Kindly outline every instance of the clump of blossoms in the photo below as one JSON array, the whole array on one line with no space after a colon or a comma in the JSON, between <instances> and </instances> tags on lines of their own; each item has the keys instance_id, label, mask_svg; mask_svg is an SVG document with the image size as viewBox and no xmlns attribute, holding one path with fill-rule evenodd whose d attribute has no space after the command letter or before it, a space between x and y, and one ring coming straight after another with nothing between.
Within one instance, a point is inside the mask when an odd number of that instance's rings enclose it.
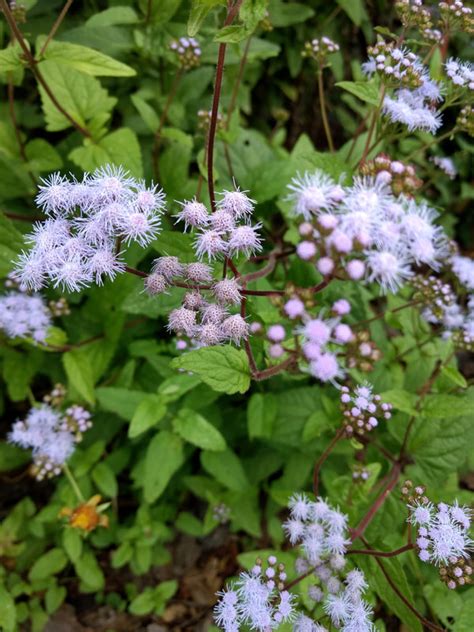
<instances>
[{"instance_id":1,"label":"clump of blossoms","mask_svg":"<svg viewBox=\"0 0 474 632\"><path fill-rule=\"evenodd\" d=\"M386 184L369 177L355 177L352 186L344 187L335 183L327 174L318 171L293 178L289 199L294 200L294 215L302 217L303 222L299 227L299 231L304 240L296 249L300 257L314 263L318 271L326 278L335 277L356 280L368 280L379 284L383 292L396 292L414 273L414 268L423 264L435 269L440 268L440 262L447 253L448 240L442 228L433 222L439 214L424 202L420 202L400 196L395 198Z\"/></svg>"},{"instance_id":2,"label":"clump of blossoms","mask_svg":"<svg viewBox=\"0 0 474 632\"><path fill-rule=\"evenodd\" d=\"M16 421L13 425L8 437L8 441L25 449L31 449L33 458L32 473L36 479L40 481L60 474L65 463L72 455L75 449L75 445L81 441L84 432L92 426L90 413L80 406L76 405L67 408L65 412L61 412L46 404L31 409L25 419Z\"/></svg>"},{"instance_id":3,"label":"clump of blossoms","mask_svg":"<svg viewBox=\"0 0 474 632\"><path fill-rule=\"evenodd\" d=\"M392 192L395 196L404 195L411 196L423 185L423 181L416 176L416 172L413 165L406 165L402 162L397 160L391 160L390 157L384 154L379 154L376 158L361 165L360 171L361 175L375 177L375 181L377 181L390 186Z\"/></svg>"},{"instance_id":4,"label":"clump of blossoms","mask_svg":"<svg viewBox=\"0 0 474 632\"><path fill-rule=\"evenodd\" d=\"M283 526L291 545L300 545L302 556L296 561L296 571L301 576L311 575L313 581L308 590L308 596L321 607L321 616L326 616L335 627L344 631L370 632L373 628L371 606L362 598L367 586L363 573L357 569L346 571L345 553L350 541L348 537L347 517L320 498L313 502L303 495L295 495L290 502L290 516ZM327 630L298 609L296 598L286 587L286 572L275 556L270 556L264 568L263 560L258 560L254 568L248 573L243 573L238 580L219 595L219 601L215 609L215 619L218 626L226 632L239 631L241 625L247 625L250 629L265 632L287 621L293 621L293 629L297 632L313 632Z\"/></svg>"},{"instance_id":5,"label":"clump of blossoms","mask_svg":"<svg viewBox=\"0 0 474 632\"><path fill-rule=\"evenodd\" d=\"M322 66L327 65L327 56L340 50L339 45L326 36L324 36L319 39L315 38L310 41L306 42L302 54L303 57L309 57L314 59Z\"/></svg>"},{"instance_id":6,"label":"clump of blossoms","mask_svg":"<svg viewBox=\"0 0 474 632\"><path fill-rule=\"evenodd\" d=\"M402 23L405 28L417 28L423 32L431 29L433 25L430 12L423 4L422 0L397 0L395 3L395 7Z\"/></svg>"},{"instance_id":7,"label":"clump of blossoms","mask_svg":"<svg viewBox=\"0 0 474 632\"><path fill-rule=\"evenodd\" d=\"M463 61L459 59L449 58L445 64L446 74L449 79L455 88L466 88L472 92L474 89L474 67L471 63Z\"/></svg>"},{"instance_id":8,"label":"clump of blossoms","mask_svg":"<svg viewBox=\"0 0 474 632\"><path fill-rule=\"evenodd\" d=\"M422 561L439 567L441 580L451 589L471 583L472 570L471 555L474 543L469 534L472 516L472 510L465 506L461 506L456 502L451 505L440 503L436 506L426 497L424 487L412 488L412 481L406 481L404 491L409 490L411 497L408 507L409 513L409 522L417 529L416 548L418 552L418 556Z\"/></svg>"},{"instance_id":9,"label":"clump of blossoms","mask_svg":"<svg viewBox=\"0 0 474 632\"><path fill-rule=\"evenodd\" d=\"M354 389L352 393L347 386L341 387L341 405L343 412L344 419L343 423L345 432L348 437L355 436L363 436L378 426L380 419L389 420L391 416L392 404L381 402L381 396L373 393L373 388L369 383L364 383Z\"/></svg>"},{"instance_id":10,"label":"clump of blossoms","mask_svg":"<svg viewBox=\"0 0 474 632\"><path fill-rule=\"evenodd\" d=\"M0 329L4 331L7 336L11 338L32 338L35 342L44 343L47 337L48 330L52 323L52 315L45 302L41 296L12 291L5 295L0 297Z\"/></svg>"},{"instance_id":11,"label":"clump of blossoms","mask_svg":"<svg viewBox=\"0 0 474 632\"><path fill-rule=\"evenodd\" d=\"M466 132L469 136L474 137L474 108L469 105L465 105L460 111L458 116L456 120L456 125L459 130Z\"/></svg>"},{"instance_id":12,"label":"clump of blossoms","mask_svg":"<svg viewBox=\"0 0 474 632\"><path fill-rule=\"evenodd\" d=\"M179 65L185 70L189 70L200 65L202 52L198 41L192 37L181 37L177 40L173 40L170 44L170 49L176 56Z\"/></svg>"},{"instance_id":13,"label":"clump of blossoms","mask_svg":"<svg viewBox=\"0 0 474 632\"><path fill-rule=\"evenodd\" d=\"M457 169L452 159L448 157L433 156L430 160L436 166L443 172L452 180L456 178L457 174L458 174Z\"/></svg>"},{"instance_id":14,"label":"clump of blossoms","mask_svg":"<svg viewBox=\"0 0 474 632\"><path fill-rule=\"evenodd\" d=\"M164 193L156 186L146 187L144 183L135 179L122 169L108 165L95 171L92 175L86 174L81 181L66 178L57 173L44 180L36 199L38 205L48 217L45 221L35 224L33 232L26 238L33 248L20 257L16 272L22 286L36 291L48 283L72 292L77 291L94 283L102 285L105 277L111 279L126 269L121 257L123 247L135 242L142 246L148 245L160 232L161 216L164 206Z\"/></svg>"},{"instance_id":15,"label":"clump of blossoms","mask_svg":"<svg viewBox=\"0 0 474 632\"><path fill-rule=\"evenodd\" d=\"M379 75L384 82L388 85L394 87L418 88L423 85L425 79L426 71L416 54L403 47L399 47L393 42L388 42L379 37L376 44L368 47L368 61L363 64L363 69L366 74L371 75L375 73Z\"/></svg>"}]
</instances>

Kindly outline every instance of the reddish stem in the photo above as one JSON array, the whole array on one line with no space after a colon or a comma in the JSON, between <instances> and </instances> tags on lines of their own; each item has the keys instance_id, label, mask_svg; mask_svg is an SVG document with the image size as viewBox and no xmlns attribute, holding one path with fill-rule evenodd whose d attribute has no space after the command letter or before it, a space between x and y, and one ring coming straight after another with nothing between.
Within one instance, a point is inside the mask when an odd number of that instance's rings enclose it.
<instances>
[{"instance_id":1,"label":"reddish stem","mask_svg":"<svg viewBox=\"0 0 474 632\"><path fill-rule=\"evenodd\" d=\"M316 497L318 496L319 480L319 473L322 466L335 446L338 441L344 436L344 428L340 428L336 434L321 456L315 464L313 474L313 492Z\"/></svg>"}]
</instances>

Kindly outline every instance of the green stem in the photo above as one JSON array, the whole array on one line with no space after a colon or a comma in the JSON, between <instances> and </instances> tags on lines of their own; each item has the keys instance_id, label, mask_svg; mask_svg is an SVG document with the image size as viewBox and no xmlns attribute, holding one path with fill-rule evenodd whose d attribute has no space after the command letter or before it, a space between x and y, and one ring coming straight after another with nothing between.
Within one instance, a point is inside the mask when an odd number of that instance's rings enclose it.
<instances>
[{"instance_id":1,"label":"green stem","mask_svg":"<svg viewBox=\"0 0 474 632\"><path fill-rule=\"evenodd\" d=\"M334 153L334 145L327 115L326 105L324 91L324 87L322 75L322 69L323 68L319 67L317 73L318 88L320 104L320 107L323 125L325 132L330 151Z\"/></svg>"},{"instance_id":2,"label":"green stem","mask_svg":"<svg viewBox=\"0 0 474 632\"><path fill-rule=\"evenodd\" d=\"M85 503L85 499L67 463L63 463L63 470L68 480L78 499L81 503Z\"/></svg>"}]
</instances>

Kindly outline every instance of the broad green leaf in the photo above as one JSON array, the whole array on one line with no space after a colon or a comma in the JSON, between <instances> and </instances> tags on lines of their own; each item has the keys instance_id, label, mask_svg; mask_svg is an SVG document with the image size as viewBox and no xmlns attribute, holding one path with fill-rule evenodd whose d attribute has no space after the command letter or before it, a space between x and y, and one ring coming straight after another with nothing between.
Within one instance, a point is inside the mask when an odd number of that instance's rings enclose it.
<instances>
[{"instance_id":1,"label":"broad green leaf","mask_svg":"<svg viewBox=\"0 0 474 632\"><path fill-rule=\"evenodd\" d=\"M61 106L69 115L83 127L94 126L100 121L102 125L108 120L111 111L116 103L116 99L109 96L107 91L103 89L98 80L92 77L52 60L44 60L38 64L38 68ZM48 131L60 131L71 127L72 123L57 109L41 86L39 86Z\"/></svg>"},{"instance_id":2,"label":"broad green leaf","mask_svg":"<svg viewBox=\"0 0 474 632\"><path fill-rule=\"evenodd\" d=\"M227 345L216 347L208 347L192 351L172 361L171 366L178 369L182 369L196 374L207 384L216 391L231 394L238 392L243 393L247 391L250 385L250 371L247 356L243 350L239 350Z\"/></svg>"},{"instance_id":3,"label":"broad green leaf","mask_svg":"<svg viewBox=\"0 0 474 632\"><path fill-rule=\"evenodd\" d=\"M0 73L10 73L23 70L25 62L23 61L22 56L23 52L19 44L15 43L0 51Z\"/></svg>"},{"instance_id":4,"label":"broad green leaf","mask_svg":"<svg viewBox=\"0 0 474 632\"><path fill-rule=\"evenodd\" d=\"M425 417L432 418L434 417L443 419L468 415L474 411L474 391L472 389L465 394L458 396L447 394L429 395L425 398L421 414Z\"/></svg>"},{"instance_id":5,"label":"broad green leaf","mask_svg":"<svg viewBox=\"0 0 474 632\"><path fill-rule=\"evenodd\" d=\"M443 366L441 369L441 373L454 383L462 388L467 388L467 382L465 378L455 367L451 366Z\"/></svg>"},{"instance_id":6,"label":"broad green leaf","mask_svg":"<svg viewBox=\"0 0 474 632\"><path fill-rule=\"evenodd\" d=\"M148 104L144 99L137 94L133 94L131 98L133 104L136 108L147 127L149 128L150 132L155 133L159 126L159 119L158 115L153 107Z\"/></svg>"},{"instance_id":7,"label":"broad green leaf","mask_svg":"<svg viewBox=\"0 0 474 632\"><path fill-rule=\"evenodd\" d=\"M241 462L234 452L229 449L222 452L215 452L203 451L201 454L201 463L204 469L216 479L220 483L229 489L235 491L243 491L250 485Z\"/></svg>"},{"instance_id":8,"label":"broad green leaf","mask_svg":"<svg viewBox=\"0 0 474 632\"><path fill-rule=\"evenodd\" d=\"M474 428L472 424L472 414L447 420L433 418L423 418L418 420L413 429L408 447L409 453L413 456L418 471L417 475L424 479L419 482L423 484L428 483L435 486L441 484L450 472L454 472L463 466L468 452L474 440Z\"/></svg>"},{"instance_id":9,"label":"broad green leaf","mask_svg":"<svg viewBox=\"0 0 474 632\"><path fill-rule=\"evenodd\" d=\"M91 475L100 492L109 497L112 498L116 497L118 492L118 484L114 473L106 463L100 461L93 469Z\"/></svg>"},{"instance_id":10,"label":"broad green leaf","mask_svg":"<svg viewBox=\"0 0 474 632\"><path fill-rule=\"evenodd\" d=\"M139 0L139 4L140 8L145 15L146 19L156 24L163 24L169 21L175 14L182 2L182 0Z\"/></svg>"},{"instance_id":11,"label":"broad green leaf","mask_svg":"<svg viewBox=\"0 0 474 632\"><path fill-rule=\"evenodd\" d=\"M4 585L0 583L0 628L5 632L15 632L16 628L16 614L15 601Z\"/></svg>"},{"instance_id":12,"label":"broad green leaf","mask_svg":"<svg viewBox=\"0 0 474 632\"><path fill-rule=\"evenodd\" d=\"M72 562L76 562L80 557L82 553L83 543L82 539L80 535L77 530L71 527L65 527L63 532L62 539L62 545L69 558Z\"/></svg>"},{"instance_id":13,"label":"broad green leaf","mask_svg":"<svg viewBox=\"0 0 474 632\"><path fill-rule=\"evenodd\" d=\"M136 24L139 20L138 15L132 7L123 5L125 6L113 6L106 10L95 13L87 20L86 25L93 27L103 27L124 24Z\"/></svg>"},{"instance_id":14,"label":"broad green leaf","mask_svg":"<svg viewBox=\"0 0 474 632\"><path fill-rule=\"evenodd\" d=\"M44 139L36 138L29 142L25 146L25 153L28 160L29 166L32 171L37 171L41 172L46 171L54 171L59 169L63 166L63 161L60 155L54 147Z\"/></svg>"},{"instance_id":15,"label":"broad green leaf","mask_svg":"<svg viewBox=\"0 0 474 632\"><path fill-rule=\"evenodd\" d=\"M135 76L136 72L133 68L106 55L98 51L88 47L66 42L51 40L43 57L64 66L68 69L72 68L80 72L93 76L102 76L125 77ZM44 41L44 37L38 38L37 49L40 49Z\"/></svg>"},{"instance_id":16,"label":"broad green leaf","mask_svg":"<svg viewBox=\"0 0 474 632\"><path fill-rule=\"evenodd\" d=\"M391 403L395 411L397 410L415 416L419 414L415 407L418 399L416 394L410 392L402 389L391 389L393 390L386 391L381 394L381 397L384 402Z\"/></svg>"},{"instance_id":17,"label":"broad green leaf","mask_svg":"<svg viewBox=\"0 0 474 632\"><path fill-rule=\"evenodd\" d=\"M455 624L453 628L453 632L472 632L473 623L474 619L474 599L471 591L465 594L465 598L463 606L458 618L456 620Z\"/></svg>"},{"instance_id":18,"label":"broad green leaf","mask_svg":"<svg viewBox=\"0 0 474 632\"><path fill-rule=\"evenodd\" d=\"M247 423L249 438L271 438L274 424L277 414L277 404L275 396L270 393L263 394L261 393L255 393L250 398L247 409Z\"/></svg>"},{"instance_id":19,"label":"broad green leaf","mask_svg":"<svg viewBox=\"0 0 474 632\"><path fill-rule=\"evenodd\" d=\"M255 30L261 20L266 18L268 10L268 0L247 0L240 5L239 16L246 28L250 33Z\"/></svg>"},{"instance_id":20,"label":"broad green leaf","mask_svg":"<svg viewBox=\"0 0 474 632\"><path fill-rule=\"evenodd\" d=\"M189 36L195 36L198 32L202 23L210 11L214 8L225 4L225 0L192 0L191 10L189 15L187 28Z\"/></svg>"},{"instance_id":21,"label":"broad green leaf","mask_svg":"<svg viewBox=\"0 0 474 632\"><path fill-rule=\"evenodd\" d=\"M86 354L74 350L64 354L62 358L64 366L70 385L78 392L81 397L91 404L94 404L95 400L93 377L92 367Z\"/></svg>"},{"instance_id":22,"label":"broad green leaf","mask_svg":"<svg viewBox=\"0 0 474 632\"><path fill-rule=\"evenodd\" d=\"M68 558L63 550L59 548L54 548L39 557L34 563L29 572L28 576L31 581L41 580L56 574L62 571L68 562Z\"/></svg>"},{"instance_id":23,"label":"broad green leaf","mask_svg":"<svg viewBox=\"0 0 474 632\"><path fill-rule=\"evenodd\" d=\"M15 227L12 221L1 212L0 213L0 245L7 246L15 253L19 253L24 245L24 240L22 235Z\"/></svg>"},{"instance_id":24,"label":"broad green leaf","mask_svg":"<svg viewBox=\"0 0 474 632\"><path fill-rule=\"evenodd\" d=\"M371 587L379 596L387 606L407 627L410 632L422 632L422 627L419 620L394 592L376 561L368 556L357 556L357 561L364 571L367 577L370 577L370 583ZM398 589L410 603L415 602L403 568L398 560L394 559L382 559L381 563L389 576Z\"/></svg>"},{"instance_id":25,"label":"broad green leaf","mask_svg":"<svg viewBox=\"0 0 474 632\"><path fill-rule=\"evenodd\" d=\"M148 447L145 460L144 483L144 495L146 502L151 503L155 502L164 491L174 473L180 468L184 461L183 447L182 440L177 436L168 431L161 431L153 438Z\"/></svg>"},{"instance_id":26,"label":"broad green leaf","mask_svg":"<svg viewBox=\"0 0 474 632\"><path fill-rule=\"evenodd\" d=\"M86 138L83 145L72 150L68 156L71 160L85 171L92 171L97 168L109 164L113 164L124 167L134 176L138 178L142 177L143 173L141 150L136 134L130 128L121 128L111 133L104 136L96 142Z\"/></svg>"},{"instance_id":27,"label":"broad green leaf","mask_svg":"<svg viewBox=\"0 0 474 632\"><path fill-rule=\"evenodd\" d=\"M79 559L74 564L75 571L80 579L82 581L87 592L96 592L102 590L105 584L105 578L102 570L94 554L90 551L85 551Z\"/></svg>"},{"instance_id":28,"label":"broad green leaf","mask_svg":"<svg viewBox=\"0 0 474 632\"><path fill-rule=\"evenodd\" d=\"M220 43L237 43L247 38L251 33L247 26L243 25L230 25L220 29L216 34L213 40Z\"/></svg>"},{"instance_id":29,"label":"broad green leaf","mask_svg":"<svg viewBox=\"0 0 474 632\"><path fill-rule=\"evenodd\" d=\"M97 398L102 408L107 411L114 413L126 420L131 421L136 409L147 394L142 391L132 390L114 387L101 387L96 390Z\"/></svg>"},{"instance_id":30,"label":"broad green leaf","mask_svg":"<svg viewBox=\"0 0 474 632\"><path fill-rule=\"evenodd\" d=\"M138 405L134 413L129 427L128 434L129 438L134 438L145 432L158 423L163 418L166 413L167 408L163 398L155 394L147 394Z\"/></svg>"},{"instance_id":31,"label":"broad green leaf","mask_svg":"<svg viewBox=\"0 0 474 632\"><path fill-rule=\"evenodd\" d=\"M359 98L359 99L372 105L377 106L380 104L379 86L373 81L343 81L335 84L337 86Z\"/></svg>"},{"instance_id":32,"label":"broad green leaf","mask_svg":"<svg viewBox=\"0 0 474 632\"><path fill-rule=\"evenodd\" d=\"M337 0L337 2L340 6L347 14L356 26L360 26L363 20L367 18L367 14L365 9L363 0Z\"/></svg>"},{"instance_id":33,"label":"broad green leaf","mask_svg":"<svg viewBox=\"0 0 474 632\"><path fill-rule=\"evenodd\" d=\"M306 21L314 15L314 10L310 7L302 3L294 2L287 3L280 0L271 0L269 7L269 15L272 26L277 27L285 27Z\"/></svg>"},{"instance_id":34,"label":"broad green leaf","mask_svg":"<svg viewBox=\"0 0 474 632\"><path fill-rule=\"evenodd\" d=\"M0 472L6 472L17 468L27 463L31 457L29 452L5 441L0 441Z\"/></svg>"},{"instance_id":35,"label":"broad green leaf","mask_svg":"<svg viewBox=\"0 0 474 632\"><path fill-rule=\"evenodd\" d=\"M185 440L194 445L204 450L215 451L223 451L226 447L226 441L220 432L200 414L185 408L180 410L173 420L173 430Z\"/></svg>"},{"instance_id":36,"label":"broad green leaf","mask_svg":"<svg viewBox=\"0 0 474 632\"><path fill-rule=\"evenodd\" d=\"M160 234L158 240L152 245L161 255L177 256L183 262L192 262L195 258L193 246L193 239L190 235L181 233L177 231L164 230Z\"/></svg>"},{"instance_id":37,"label":"broad green leaf","mask_svg":"<svg viewBox=\"0 0 474 632\"><path fill-rule=\"evenodd\" d=\"M165 398L166 402L172 402L178 400L178 399L201 383L198 377L186 374L177 376L175 375L163 381L158 388L158 393Z\"/></svg>"}]
</instances>

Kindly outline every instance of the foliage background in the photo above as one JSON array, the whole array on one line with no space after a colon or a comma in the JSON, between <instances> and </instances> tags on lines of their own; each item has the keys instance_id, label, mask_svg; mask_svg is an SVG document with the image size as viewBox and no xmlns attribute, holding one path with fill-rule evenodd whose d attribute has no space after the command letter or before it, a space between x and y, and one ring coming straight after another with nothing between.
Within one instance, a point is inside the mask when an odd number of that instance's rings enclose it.
<instances>
[{"instance_id":1,"label":"foliage background","mask_svg":"<svg viewBox=\"0 0 474 632\"><path fill-rule=\"evenodd\" d=\"M110 528L97 530L85 540L58 520L59 510L76 502L66 479L34 484L25 474L29 456L1 441L0 622L5 630L42 630L52 618L65 630L208 629L215 590L242 565L252 565L258 550L278 549L282 544L281 515L290 494L309 485L313 465L339 426L337 392L316 386L302 375L286 375L250 387L241 351L214 358L216 369L192 376L176 372L175 345L164 331L165 317L180 301L179 292L152 299L143 295L140 280L123 276L112 284L67 297L73 313L58 322L48 344L66 349L62 354L2 339L1 434L4 438L14 420L28 412L32 392L39 401L55 382L67 382L69 400L92 407L95 422L70 464L85 497L98 493L110 502ZM36 213L33 200L38 178L56 169L78 175L107 162L125 165L134 176L153 179L153 140L178 70L168 42L186 33L191 6L184 0L123 1L74 3L38 66L60 103L88 132L81 135L54 107L23 62L17 48L6 49L10 37L4 20L0 21L2 99L0 103L0 207L11 218L1 217L0 272L4 277L22 246L22 237ZM260 27L250 40L243 77L233 105L233 91L247 40L228 46L220 113L229 125L218 133L216 164L218 190L232 186L228 160L237 183L259 201L257 212L270 239L294 241L286 203L278 201L294 172L321 166L336 177L347 171L347 145L369 106L334 84L361 79L360 65L377 26L398 28L391 2L354 0L295 2L269 0L269 30ZM464 377L454 368L441 375L413 435L406 475L428 487L434 499L472 503L473 425L472 365L462 357ZM202 64L182 76L161 134L157 172L170 204L195 195L204 158L205 132L199 128L197 111L210 109L218 43L214 39L224 17L218 1L199 26ZM384 354L370 378L378 392L387 393L399 412L379 437L387 449L398 449L418 392L447 350L436 337L420 347L430 330L414 311L391 314L371 325L372 336ZM390 562L398 586L424 613L455 632L469 632L474 618L473 591L449 592L438 582L435 571L408 558ZM443 153L453 155L461 175L458 180L432 179L425 193L443 212L442 222L467 250L474 223L466 211L472 197L472 145L463 137L443 143ZM322 479L325 493L357 522L367 508L367 495L388 467L372 449L364 456L372 478L355 489L350 471L360 454L346 441L328 460ZM314 68L300 56L304 41L324 33L342 45L325 77L330 121L339 152L329 158L320 118ZM366 562L379 630L421 630L418 620L395 598L375 566ZM396 497L389 499L366 533L372 544L388 549L400 546L406 516ZM172 221L167 219L164 232L147 250L130 249L129 264L147 269L157 253L192 259L189 238L172 231ZM63 3L26 1L27 21L20 26L37 53ZM368 290L336 283L322 295L325 306L343 294L354 302L354 320L370 318L379 304ZM279 321L277 308L258 298L250 304L250 315L266 324ZM314 282L306 265L296 262L287 271L287 279L303 286ZM392 158L410 154L415 138L385 147ZM230 523L220 526L213 514L220 503L230 508ZM461 35L452 42L453 51L468 57L468 39ZM71 45L87 46L116 60L74 49ZM404 303L404 297L388 299L388 310ZM278 554L291 567L292 552ZM355 154L362 152L363 134Z\"/></svg>"}]
</instances>

